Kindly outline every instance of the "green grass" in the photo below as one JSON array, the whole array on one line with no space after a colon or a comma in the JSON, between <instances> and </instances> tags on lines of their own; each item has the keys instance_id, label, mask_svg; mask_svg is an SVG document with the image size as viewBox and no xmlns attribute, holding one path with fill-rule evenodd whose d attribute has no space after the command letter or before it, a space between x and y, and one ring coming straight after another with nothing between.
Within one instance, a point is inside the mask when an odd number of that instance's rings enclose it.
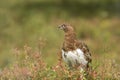
<instances>
[{"instance_id":1,"label":"green grass","mask_svg":"<svg viewBox=\"0 0 120 80\"><path fill-rule=\"evenodd\" d=\"M84 8L79 10L79 8L76 8L73 4L73 8L69 6L65 7L66 6L60 6L59 1L53 4L54 3L46 3L47 5L39 3L42 1L22 1L24 0L19 1L13 0L9 1L3 0L5 1L0 1L0 78L1 80L10 79L14 80L18 79L19 80L19 78L24 80L29 79L37 80L41 79L46 80L51 80L56 79L54 80L69 79L74 79L78 78L79 74L79 72L75 71L72 75L70 72L67 68L64 63L60 64L58 58L60 57L57 55L61 48L64 37L64 33L61 31L57 29L57 26L63 23L67 23L72 25L75 27L76 33L78 38L86 43L90 49L92 53L92 65L95 70L93 70L92 77L96 80L96 79L101 80L119 80L120 78L120 60L119 55L120 51L119 47L120 47L119 43L120 39L120 19L118 16L114 16L113 13L106 12L108 11L104 9L97 9L99 10L93 9L95 10L94 14L90 13L88 9ZM30 51L28 47L29 45L30 46ZM60 68L62 64L63 68ZM28 45L28 46L24 47L26 45ZM38 59L36 56L38 55ZM70 7L69 9L67 8Z\"/></svg>"}]
</instances>

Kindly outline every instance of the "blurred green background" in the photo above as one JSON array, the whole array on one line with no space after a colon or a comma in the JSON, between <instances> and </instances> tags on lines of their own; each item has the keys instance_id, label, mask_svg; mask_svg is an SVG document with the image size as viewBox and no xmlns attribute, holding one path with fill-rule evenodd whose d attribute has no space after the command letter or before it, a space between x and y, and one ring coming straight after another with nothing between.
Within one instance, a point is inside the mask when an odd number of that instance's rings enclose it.
<instances>
[{"instance_id":1,"label":"blurred green background","mask_svg":"<svg viewBox=\"0 0 120 80\"><path fill-rule=\"evenodd\" d=\"M61 47L63 40L64 36L63 32L58 30L57 27L59 24L66 23L73 25L75 28L77 33L77 37L85 42L89 47L92 53L93 58L93 62L96 61L100 62L102 58L103 59L110 59L115 61L119 64L120 64L120 60L119 56L120 52L120 42L119 44L120 38L120 0L0 0L0 69L1 69L9 65L14 62L14 54L13 49L16 48L22 50L25 44L31 47L35 50L37 51L42 50L42 55L46 63L50 65L52 65L56 63L58 58L57 59L57 54L59 51ZM40 49L41 40L43 42L43 46L42 49Z\"/></svg>"}]
</instances>

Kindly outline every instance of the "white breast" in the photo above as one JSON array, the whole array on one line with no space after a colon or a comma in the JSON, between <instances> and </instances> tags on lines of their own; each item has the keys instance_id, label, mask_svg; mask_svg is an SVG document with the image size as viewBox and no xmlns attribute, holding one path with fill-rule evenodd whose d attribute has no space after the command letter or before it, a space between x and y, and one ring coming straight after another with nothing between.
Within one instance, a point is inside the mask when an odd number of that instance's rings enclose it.
<instances>
[{"instance_id":1,"label":"white breast","mask_svg":"<svg viewBox=\"0 0 120 80\"><path fill-rule=\"evenodd\" d=\"M62 50L62 57L65 62L69 64L70 61L72 65L76 65L78 63L84 65L84 66L89 62L87 61L86 60L84 56L84 53L81 51L83 50L77 49L73 51L70 51L66 52ZM77 63L76 62L77 60Z\"/></svg>"}]
</instances>

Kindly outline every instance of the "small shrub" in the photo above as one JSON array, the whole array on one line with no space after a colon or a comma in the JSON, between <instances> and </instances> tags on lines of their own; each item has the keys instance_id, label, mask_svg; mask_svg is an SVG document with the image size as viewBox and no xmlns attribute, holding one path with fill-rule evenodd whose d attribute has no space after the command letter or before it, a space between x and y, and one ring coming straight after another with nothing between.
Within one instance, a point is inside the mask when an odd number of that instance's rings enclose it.
<instances>
[{"instance_id":1,"label":"small shrub","mask_svg":"<svg viewBox=\"0 0 120 80\"><path fill-rule=\"evenodd\" d=\"M58 62L57 64L52 66L53 67L48 66L43 60L40 52L32 50L32 48L27 46L24 46L24 49L22 50L15 49L14 52L15 52L16 60L13 64L8 67L4 68L0 74L0 79L3 80L119 80L120 78L120 74L117 69L118 65L115 62L107 60L102 63L105 63L97 67L93 66L93 69L88 72L88 75L86 72L82 72L82 74L78 69L70 70L68 66L64 64L60 55L59 53L58 55L59 57Z\"/></svg>"}]
</instances>

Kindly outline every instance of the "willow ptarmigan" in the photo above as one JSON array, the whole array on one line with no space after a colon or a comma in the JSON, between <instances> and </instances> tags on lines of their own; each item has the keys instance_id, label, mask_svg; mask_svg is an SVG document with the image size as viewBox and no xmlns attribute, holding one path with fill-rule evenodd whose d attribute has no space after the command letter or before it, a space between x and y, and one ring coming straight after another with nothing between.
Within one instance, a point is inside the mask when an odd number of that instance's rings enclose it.
<instances>
[{"instance_id":1,"label":"willow ptarmigan","mask_svg":"<svg viewBox=\"0 0 120 80\"><path fill-rule=\"evenodd\" d=\"M61 55L63 59L68 65L70 67L75 67L79 66L81 71L81 69L84 70L85 70L89 68L89 63L91 63L91 54L86 44L82 42L81 41L76 39L76 35L72 26L65 24L63 24L59 26L60 27L57 27L65 32L65 36L62 48L62 52L60 53L63 55Z\"/></svg>"}]
</instances>

